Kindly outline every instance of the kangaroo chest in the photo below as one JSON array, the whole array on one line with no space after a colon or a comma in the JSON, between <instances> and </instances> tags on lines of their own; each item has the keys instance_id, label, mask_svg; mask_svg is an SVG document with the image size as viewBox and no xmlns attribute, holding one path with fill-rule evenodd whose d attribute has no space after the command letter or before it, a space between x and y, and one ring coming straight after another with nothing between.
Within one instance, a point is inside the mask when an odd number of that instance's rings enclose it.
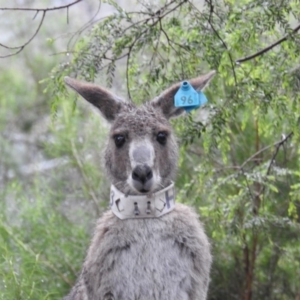
<instances>
[{"instance_id":1,"label":"kangaroo chest","mask_svg":"<svg viewBox=\"0 0 300 300\"><path fill-rule=\"evenodd\" d=\"M202 229L200 223L196 220L194 215L186 216L182 219L176 210L160 218L119 220L109 211L105 217L106 221L100 220L96 231L103 233L93 240L87 259L82 274L88 284L90 299L104 299L133 300L137 299L146 300L177 300L192 299L191 294L195 280L202 270L197 270L195 260L201 260L203 246L209 246L206 239L202 241L199 233Z\"/></svg>"}]
</instances>

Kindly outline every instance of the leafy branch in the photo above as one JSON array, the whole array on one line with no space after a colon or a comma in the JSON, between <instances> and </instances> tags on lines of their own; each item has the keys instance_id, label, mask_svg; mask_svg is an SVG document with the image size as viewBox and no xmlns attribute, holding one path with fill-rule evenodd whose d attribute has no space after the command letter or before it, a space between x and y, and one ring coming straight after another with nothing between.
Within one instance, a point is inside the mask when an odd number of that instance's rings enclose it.
<instances>
[{"instance_id":1,"label":"leafy branch","mask_svg":"<svg viewBox=\"0 0 300 300\"><path fill-rule=\"evenodd\" d=\"M273 43L259 51L251 55L236 60L236 63L239 64L255 58L262 55L271 50L278 45L282 43L288 39L293 34L297 32L300 28L300 22L292 31L292 32L285 35L285 36Z\"/></svg>"},{"instance_id":2,"label":"leafy branch","mask_svg":"<svg viewBox=\"0 0 300 300\"><path fill-rule=\"evenodd\" d=\"M136 59L139 51L147 44L143 41L148 39L155 30L159 30L165 36L170 47L174 50L171 44L185 48L181 45L179 45L168 36L165 30L163 30L161 22L172 13L176 11L189 1L184 0L180 1L173 0L166 3L161 7L154 11L150 10L144 11L140 13L133 11L126 12L115 3L113 5L119 14L116 14L114 20L109 18L101 24L101 30L95 30L92 34L90 42L78 51L69 50L68 52L75 55L73 61L68 70L69 73L74 71L73 76L77 76L78 71L84 76L86 80L94 80L90 77L93 72L98 73L106 68L109 75L107 82L108 86L112 84L112 80L116 62L125 59L125 75L127 82L128 99L131 100L130 83L129 85L130 78L129 74L132 63L131 60ZM113 28L113 38L106 43L98 43L106 38L107 34L105 30L107 30L106 26L109 26L116 21L117 15L118 21ZM159 39L152 44L158 49L164 41ZM90 66L87 67L87 74L81 64L85 65L86 60L90 62ZM119 26L124 19L126 20L126 26ZM137 14L144 17L137 19L133 17ZM149 65L155 66L154 62ZM156 55L161 55L157 51ZM153 51L153 57L156 51ZM66 71L64 68L62 71Z\"/></svg>"}]
</instances>

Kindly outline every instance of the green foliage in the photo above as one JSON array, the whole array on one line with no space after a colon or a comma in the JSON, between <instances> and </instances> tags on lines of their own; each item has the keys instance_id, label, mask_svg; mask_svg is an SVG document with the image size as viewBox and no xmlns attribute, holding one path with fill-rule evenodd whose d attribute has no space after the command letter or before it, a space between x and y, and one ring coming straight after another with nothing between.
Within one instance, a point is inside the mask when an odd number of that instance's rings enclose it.
<instances>
[{"instance_id":1,"label":"green foliage","mask_svg":"<svg viewBox=\"0 0 300 300\"><path fill-rule=\"evenodd\" d=\"M31 200L23 195L26 188L13 181L6 189L6 194L11 193L9 196L14 198L16 207L15 212L18 216L16 224L12 224L8 218L9 214L5 214L11 208L1 201L0 242L1 257L0 260L0 277L4 279L0 284L0 299L55 299L59 298L62 290L67 291L72 284L76 273L73 267L73 262L77 260L75 249L83 251L85 243L88 241L85 230L82 225L74 228L73 224L58 211L59 206L53 206L54 198L51 192L47 191L26 191L32 196ZM39 183L40 187L45 183ZM44 196L48 194L48 198Z\"/></svg>"},{"instance_id":2,"label":"green foliage","mask_svg":"<svg viewBox=\"0 0 300 300\"><path fill-rule=\"evenodd\" d=\"M1 103L0 126L1 130L0 141L0 288L0 299L59 299L66 295L75 281L88 244L90 240L90 233L97 215L108 206L106 202L108 191L105 192L106 181L101 172L101 149L107 129L96 115L92 117L85 107L74 109L74 100L60 98L55 119L51 122L48 121L49 109L36 120L37 102L32 101L36 96L35 91L29 92L27 79L6 71L1 80L3 87L0 97Z\"/></svg>"},{"instance_id":3,"label":"green foliage","mask_svg":"<svg viewBox=\"0 0 300 300\"><path fill-rule=\"evenodd\" d=\"M83 228L87 221L80 225L62 217L59 207L68 191L74 198L84 196L100 207L97 198L106 199L96 193L100 181L104 194L107 189L102 173L87 152L101 148L105 134L99 136L99 128L105 128L94 119L86 124L87 115L83 109L64 99L72 97L67 94L63 79L66 75L100 83L108 87L117 86L121 95L127 93L128 98L139 104L154 97L174 82L193 77L213 69L217 70L217 75L205 92L210 102L204 109L194 112L185 118L172 121L179 137L181 155L177 181L178 200L196 207L211 239L214 258L209 299L295 299L299 298L300 267L299 224L300 202L300 164L299 125L300 115L299 80L300 76L299 35L293 31L299 18L299 4L297 0L269 1L247 0L206 1L204 5L183 0L141 2L136 11L126 11L113 1L108 1L115 9L115 13L91 27L91 31L79 40L65 62L55 68L45 81L48 85L47 91L52 93L52 109L55 114L53 132L55 139L44 144L46 156L50 158L65 157L68 161L67 165L77 170L82 189L76 184L69 189L59 185L60 177L51 192L37 183L32 197L36 205L33 209L26 201L20 206L22 213L19 224L9 224L4 205L0 226L0 243L2 247L1 268L6 275L4 285L17 285L17 289L0 289L7 299L55 299L66 292L68 281L73 281L80 268L85 249L88 244ZM24 186L14 187L15 181L10 181L5 193L21 193ZM272 49L265 48L286 36L284 40ZM241 59L260 51L257 56L245 60ZM23 283L25 273L31 277ZM4 192L1 197L7 202ZM59 232L53 224L58 224ZM74 271L70 272L70 263Z\"/></svg>"}]
</instances>

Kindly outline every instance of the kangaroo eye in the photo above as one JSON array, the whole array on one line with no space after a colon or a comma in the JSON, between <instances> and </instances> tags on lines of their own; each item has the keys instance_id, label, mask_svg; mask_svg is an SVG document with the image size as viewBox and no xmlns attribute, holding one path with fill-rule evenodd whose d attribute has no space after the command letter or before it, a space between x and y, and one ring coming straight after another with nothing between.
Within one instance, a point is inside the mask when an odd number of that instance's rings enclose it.
<instances>
[{"instance_id":1,"label":"kangaroo eye","mask_svg":"<svg viewBox=\"0 0 300 300\"><path fill-rule=\"evenodd\" d=\"M115 142L116 147L119 148L123 146L125 142L125 136L120 134L118 134L113 137Z\"/></svg>"},{"instance_id":2,"label":"kangaroo eye","mask_svg":"<svg viewBox=\"0 0 300 300\"><path fill-rule=\"evenodd\" d=\"M169 135L165 132L160 132L158 133L156 138L158 142L162 145L165 145L167 141L167 136Z\"/></svg>"}]
</instances>

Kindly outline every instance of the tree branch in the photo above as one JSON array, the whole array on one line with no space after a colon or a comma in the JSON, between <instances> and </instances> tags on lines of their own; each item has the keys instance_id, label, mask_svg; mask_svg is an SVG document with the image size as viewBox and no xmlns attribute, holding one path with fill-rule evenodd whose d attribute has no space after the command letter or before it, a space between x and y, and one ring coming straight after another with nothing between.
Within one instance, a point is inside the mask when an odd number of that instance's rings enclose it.
<instances>
[{"instance_id":1,"label":"tree branch","mask_svg":"<svg viewBox=\"0 0 300 300\"><path fill-rule=\"evenodd\" d=\"M265 53L269 51L276 46L287 40L291 35L297 32L300 28L300 22L292 31L292 32L287 34L283 37L270 45L257 52L253 54L240 59L236 60L236 63L239 64L252 59L259 56L264 54Z\"/></svg>"},{"instance_id":2,"label":"tree branch","mask_svg":"<svg viewBox=\"0 0 300 300\"><path fill-rule=\"evenodd\" d=\"M7 7L1 8L0 6L0 10L18 11L35 11L39 12L41 11L45 12L50 11L63 9L68 8L82 1L83 0L77 0L68 4L60 6L55 7L43 8L11 8Z\"/></svg>"},{"instance_id":3,"label":"tree branch","mask_svg":"<svg viewBox=\"0 0 300 300\"><path fill-rule=\"evenodd\" d=\"M267 175L269 175L271 170L271 168L278 153L280 147L284 145L287 140L292 137L293 133L294 132L290 132L287 136L283 136L281 140L275 144L276 146L275 150L270 161L266 174Z\"/></svg>"},{"instance_id":4,"label":"tree branch","mask_svg":"<svg viewBox=\"0 0 300 300\"><path fill-rule=\"evenodd\" d=\"M266 174L266 176L270 175L271 169L278 153L281 146L282 146L286 143L288 139L292 137L293 133L294 132L290 132L287 136L283 136L281 140L275 144L273 145L276 146L276 147L271 158ZM259 193L259 195L264 194L266 187L265 185L264 185Z\"/></svg>"},{"instance_id":5,"label":"tree branch","mask_svg":"<svg viewBox=\"0 0 300 300\"><path fill-rule=\"evenodd\" d=\"M67 13L69 8L70 7L82 1L83 0L77 0L68 4L60 6L44 8L18 8L0 7L0 10L7 11L34 11L36 12L33 18L33 20L35 19L39 12L42 12L42 17L36 30L32 36L23 44L19 46L13 47L8 46L1 43L0 42L0 47L10 50L17 50L16 52L5 55L0 56L0 58L5 58L13 56L18 54L36 37L40 30L43 24L47 12L56 10L67 9ZM67 15L67 23L68 21L68 13Z\"/></svg>"},{"instance_id":6,"label":"tree branch","mask_svg":"<svg viewBox=\"0 0 300 300\"><path fill-rule=\"evenodd\" d=\"M293 134L293 132L290 132L289 134L279 141L276 142L263 148L256 152L243 162L243 164L238 168L242 169L244 168L246 164L247 164L260 154L265 151L269 149L270 148L275 146L277 150L273 155L272 159L271 160L271 164L277 154L279 147L285 143ZM269 175L270 164L266 175ZM274 155L275 153L275 157Z\"/></svg>"},{"instance_id":7,"label":"tree branch","mask_svg":"<svg viewBox=\"0 0 300 300\"><path fill-rule=\"evenodd\" d=\"M46 13L47 12L43 11L43 14L40 22L36 30L30 39L22 45L20 46L15 47L11 47L4 45L0 43L0 46L5 48L8 49L12 50L15 49L19 49L14 53L2 56L0 56L0 58L4 58L16 55L22 51L35 37L38 33L44 21Z\"/></svg>"}]
</instances>

